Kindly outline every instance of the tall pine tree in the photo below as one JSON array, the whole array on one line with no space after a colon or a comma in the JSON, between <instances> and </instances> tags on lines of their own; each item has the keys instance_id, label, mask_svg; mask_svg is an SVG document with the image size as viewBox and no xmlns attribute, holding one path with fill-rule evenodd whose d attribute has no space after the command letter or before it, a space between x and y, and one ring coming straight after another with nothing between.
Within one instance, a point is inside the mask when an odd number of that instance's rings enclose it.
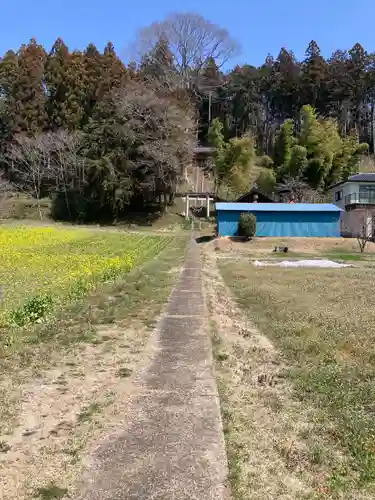
<instances>
[{"instance_id":1,"label":"tall pine tree","mask_svg":"<svg viewBox=\"0 0 375 500\"><path fill-rule=\"evenodd\" d=\"M23 131L33 135L43 130L47 127L46 103L46 96L44 74L44 67L46 59L46 53L43 47L37 43L35 39L31 39L29 44L22 46L18 53L19 76L14 86L14 95L16 111L16 128L19 132Z\"/></svg>"},{"instance_id":2,"label":"tall pine tree","mask_svg":"<svg viewBox=\"0 0 375 500\"><path fill-rule=\"evenodd\" d=\"M127 79L127 70L122 62L117 55L114 47L112 43L109 41L104 50L104 54L101 58L101 77L98 92L98 99L101 100L109 93L113 90L122 87L125 83Z\"/></svg>"},{"instance_id":3,"label":"tall pine tree","mask_svg":"<svg viewBox=\"0 0 375 500\"><path fill-rule=\"evenodd\" d=\"M50 129L54 131L61 127L66 127L68 122L67 103L69 91L69 84L67 78L67 74L70 62L70 56L68 48L60 37L54 44L46 60L45 69L45 76L47 91L47 105L48 125Z\"/></svg>"},{"instance_id":4,"label":"tall pine tree","mask_svg":"<svg viewBox=\"0 0 375 500\"><path fill-rule=\"evenodd\" d=\"M85 94L84 99L84 112L83 123L86 124L92 115L96 104L99 98L99 94L103 70L102 69L102 56L94 44L90 43L87 47L84 53Z\"/></svg>"},{"instance_id":5,"label":"tall pine tree","mask_svg":"<svg viewBox=\"0 0 375 500\"><path fill-rule=\"evenodd\" d=\"M143 57L140 68L140 72L143 77L150 80L156 80L170 82L172 83L172 78L174 79L173 83L177 81L177 73L174 66L173 59L173 55L169 47L168 41L164 38L160 38L152 49Z\"/></svg>"},{"instance_id":6,"label":"tall pine tree","mask_svg":"<svg viewBox=\"0 0 375 500\"><path fill-rule=\"evenodd\" d=\"M326 109L327 91L327 74L328 70L326 61L321 55L320 48L314 40L309 43L306 53L306 58L302 64L301 83L301 98L302 104L309 104L316 108L318 111L323 113Z\"/></svg>"},{"instance_id":7,"label":"tall pine tree","mask_svg":"<svg viewBox=\"0 0 375 500\"><path fill-rule=\"evenodd\" d=\"M9 50L0 61L0 135L1 147L5 147L7 142L10 142L14 133L17 129L17 125L18 121L17 117L18 109L18 104L16 100L16 92L20 75L19 74L19 67L18 56L14 51Z\"/></svg>"}]
</instances>

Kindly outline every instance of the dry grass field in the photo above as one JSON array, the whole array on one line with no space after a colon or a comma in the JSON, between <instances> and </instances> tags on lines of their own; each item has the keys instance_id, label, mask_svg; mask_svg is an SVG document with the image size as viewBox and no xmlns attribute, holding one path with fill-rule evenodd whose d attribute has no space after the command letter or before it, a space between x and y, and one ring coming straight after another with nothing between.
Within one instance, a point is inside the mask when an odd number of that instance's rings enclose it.
<instances>
[{"instance_id":1,"label":"dry grass field","mask_svg":"<svg viewBox=\"0 0 375 500\"><path fill-rule=\"evenodd\" d=\"M283 240L259 239L249 244L222 240L207 245L205 252L215 259L227 287L216 293L219 304L214 341L218 363L217 370L223 407L234 497L240 500L281 498L368 499L375 496L375 295L373 291L375 272L373 267L375 244L369 244L365 254L361 256L354 240ZM257 268L251 263L252 258L272 258L272 247L286 244L297 257L328 257L356 261L351 269L307 269ZM232 304L231 318L226 328L221 311L233 296L240 308Z\"/></svg>"},{"instance_id":2,"label":"dry grass field","mask_svg":"<svg viewBox=\"0 0 375 500\"><path fill-rule=\"evenodd\" d=\"M229 238L220 238L217 242L217 248L225 254L239 255L251 258L271 258L280 256L284 258L289 256L300 258L336 256L336 258L341 256L356 255L360 258L367 259L375 256L375 243L371 242L367 243L364 254L360 256L360 251L358 243L356 239L348 238L257 238L251 241L245 243L240 241L236 241ZM281 247L288 246L288 255L276 254L272 252L276 246Z\"/></svg>"}]
</instances>

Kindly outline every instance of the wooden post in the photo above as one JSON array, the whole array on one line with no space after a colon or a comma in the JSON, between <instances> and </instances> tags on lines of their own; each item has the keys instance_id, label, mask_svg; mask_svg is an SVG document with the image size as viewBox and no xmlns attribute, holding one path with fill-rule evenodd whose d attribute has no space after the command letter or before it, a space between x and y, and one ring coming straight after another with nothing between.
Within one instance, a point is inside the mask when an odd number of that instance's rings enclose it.
<instances>
[{"instance_id":1,"label":"wooden post","mask_svg":"<svg viewBox=\"0 0 375 500\"><path fill-rule=\"evenodd\" d=\"M208 220L210 216L210 198L209 194L206 194L206 214Z\"/></svg>"},{"instance_id":2,"label":"wooden post","mask_svg":"<svg viewBox=\"0 0 375 500\"><path fill-rule=\"evenodd\" d=\"M185 219L187 220L189 217L189 196L190 195L186 194L186 202Z\"/></svg>"}]
</instances>

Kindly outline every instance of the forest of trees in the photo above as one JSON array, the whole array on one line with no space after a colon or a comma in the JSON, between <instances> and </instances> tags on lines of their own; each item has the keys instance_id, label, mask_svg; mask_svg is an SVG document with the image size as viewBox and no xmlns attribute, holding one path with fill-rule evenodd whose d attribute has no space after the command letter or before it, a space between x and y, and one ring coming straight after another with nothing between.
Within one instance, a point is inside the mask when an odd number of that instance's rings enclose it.
<instances>
[{"instance_id":1,"label":"forest of trees","mask_svg":"<svg viewBox=\"0 0 375 500\"><path fill-rule=\"evenodd\" d=\"M54 216L74 220L118 219L131 207L157 203L162 209L172 202L183 168L191 162L193 149L197 143L217 145L215 180L217 185L229 183L237 195L250 187L250 164L257 162L263 167L259 181L268 192L276 181L303 183L316 190L324 190L331 183L356 171L362 153L374 153L375 131L375 56L358 44L348 51L336 51L328 60L323 57L316 42L309 43L304 61L297 61L292 52L283 47L275 59L268 55L261 68L248 64L223 71L239 48L227 31L194 14L175 14L140 31L133 47L134 60L124 62L109 42L102 53L91 43L82 51L70 49L58 38L50 50L33 39L16 51L8 50L0 61L0 187L29 193L38 200L46 196L52 197Z\"/></svg>"}]
</instances>

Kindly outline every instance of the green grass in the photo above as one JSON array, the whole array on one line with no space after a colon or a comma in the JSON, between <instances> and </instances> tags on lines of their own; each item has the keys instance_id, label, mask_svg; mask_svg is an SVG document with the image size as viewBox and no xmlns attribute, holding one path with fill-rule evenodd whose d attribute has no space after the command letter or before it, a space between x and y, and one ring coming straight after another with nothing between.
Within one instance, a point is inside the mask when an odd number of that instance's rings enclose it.
<instances>
[{"instance_id":1,"label":"green grass","mask_svg":"<svg viewBox=\"0 0 375 500\"><path fill-rule=\"evenodd\" d=\"M117 376L121 378L127 378L131 376L132 372L132 370L126 367L122 367L124 368L120 368L117 373Z\"/></svg>"},{"instance_id":2,"label":"green grass","mask_svg":"<svg viewBox=\"0 0 375 500\"><path fill-rule=\"evenodd\" d=\"M338 248L339 249L333 249L325 254L326 259L327 258L345 261L361 261L370 260L374 258L374 254L370 253L351 252L343 251L342 250Z\"/></svg>"},{"instance_id":3,"label":"green grass","mask_svg":"<svg viewBox=\"0 0 375 500\"><path fill-rule=\"evenodd\" d=\"M82 423L91 420L91 419L95 414L99 412L101 408L99 404L97 403L92 403L87 407L83 408L81 412L77 415L77 420Z\"/></svg>"},{"instance_id":4,"label":"green grass","mask_svg":"<svg viewBox=\"0 0 375 500\"><path fill-rule=\"evenodd\" d=\"M326 258L334 260L349 261L361 261L368 260L368 257L365 256L360 254L351 254L337 253L331 254L329 253L325 255Z\"/></svg>"},{"instance_id":5,"label":"green grass","mask_svg":"<svg viewBox=\"0 0 375 500\"><path fill-rule=\"evenodd\" d=\"M246 263L226 262L220 264L221 273L250 319L270 338L281 352L288 367L287 376L294 388L295 397L305 404L314 407L314 436L309 436L311 461L320 462L323 454L318 448L317 439L323 439L327 449L322 487L326 488L328 498L361 498L361 491L375 493L375 420L374 416L375 384L375 295L372 291L375 274L367 269L315 270L256 269Z\"/></svg>"},{"instance_id":6,"label":"green grass","mask_svg":"<svg viewBox=\"0 0 375 500\"><path fill-rule=\"evenodd\" d=\"M11 447L6 441L2 440L0 442L0 453L8 453L6 452L10 451Z\"/></svg>"},{"instance_id":7,"label":"green grass","mask_svg":"<svg viewBox=\"0 0 375 500\"><path fill-rule=\"evenodd\" d=\"M61 488L54 484L50 484L50 485L38 489L35 494L34 497L43 500L59 500L63 498L68 492L68 490L64 488Z\"/></svg>"}]
</instances>

